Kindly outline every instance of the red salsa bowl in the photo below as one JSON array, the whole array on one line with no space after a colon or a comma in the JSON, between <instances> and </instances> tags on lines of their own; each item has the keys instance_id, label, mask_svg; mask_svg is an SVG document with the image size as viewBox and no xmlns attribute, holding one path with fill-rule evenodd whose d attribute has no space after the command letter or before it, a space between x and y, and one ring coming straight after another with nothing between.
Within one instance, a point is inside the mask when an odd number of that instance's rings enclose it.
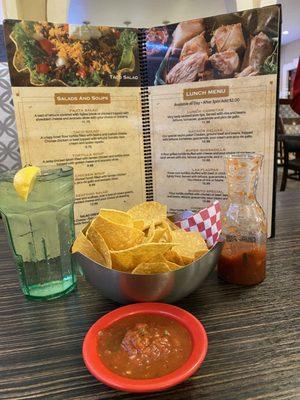
<instances>
[{"instance_id":1,"label":"red salsa bowl","mask_svg":"<svg viewBox=\"0 0 300 400\"><path fill-rule=\"evenodd\" d=\"M83 359L88 370L98 380L115 389L137 393L161 391L174 386L184 381L194 374L203 362L207 352L208 342L205 330L201 323L193 315L182 309L172 305L160 303L138 303L119 308L105 315L95 322L86 334L83 344ZM165 362L163 369L161 359Z\"/></svg>"}]
</instances>

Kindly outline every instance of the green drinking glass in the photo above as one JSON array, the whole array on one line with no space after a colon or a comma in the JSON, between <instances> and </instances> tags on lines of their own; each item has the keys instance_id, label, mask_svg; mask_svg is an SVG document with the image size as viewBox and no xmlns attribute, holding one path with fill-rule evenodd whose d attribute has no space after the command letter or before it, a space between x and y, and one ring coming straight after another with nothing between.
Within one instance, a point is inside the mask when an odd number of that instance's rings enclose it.
<instances>
[{"instance_id":1,"label":"green drinking glass","mask_svg":"<svg viewBox=\"0 0 300 400\"><path fill-rule=\"evenodd\" d=\"M19 271L19 277L22 290L26 297L33 300L48 300L60 297L72 291L76 286L76 267L69 250L74 240L74 194L73 171L72 167L63 167L55 169L41 169L41 174L37 176L33 189L26 202L19 196L13 185L14 174L18 171L9 171L0 173L0 210L14 258Z\"/></svg>"}]
</instances>

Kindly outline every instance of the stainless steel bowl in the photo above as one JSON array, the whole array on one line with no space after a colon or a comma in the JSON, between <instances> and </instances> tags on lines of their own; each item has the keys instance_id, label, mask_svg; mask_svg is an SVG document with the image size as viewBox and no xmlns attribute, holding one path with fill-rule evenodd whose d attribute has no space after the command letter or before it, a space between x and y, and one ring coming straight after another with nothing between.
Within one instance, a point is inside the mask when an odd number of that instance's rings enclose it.
<instances>
[{"instance_id":1,"label":"stainless steel bowl","mask_svg":"<svg viewBox=\"0 0 300 400\"><path fill-rule=\"evenodd\" d=\"M191 264L181 269L164 273L149 275L137 275L106 268L78 252L73 254L77 262L81 267L84 275L88 282L100 290L104 296L113 300L119 303L126 304L134 302L149 302L157 301L171 303L178 301L191 293L203 283L206 278L214 269L217 263L223 244L219 242L202 257Z\"/></svg>"}]
</instances>

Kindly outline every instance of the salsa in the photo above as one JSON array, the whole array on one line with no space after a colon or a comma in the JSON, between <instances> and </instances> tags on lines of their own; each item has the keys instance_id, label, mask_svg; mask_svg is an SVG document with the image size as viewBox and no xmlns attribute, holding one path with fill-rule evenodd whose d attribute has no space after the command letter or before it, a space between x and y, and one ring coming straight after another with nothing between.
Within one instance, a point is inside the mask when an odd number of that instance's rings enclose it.
<instances>
[{"instance_id":1,"label":"salsa","mask_svg":"<svg viewBox=\"0 0 300 400\"><path fill-rule=\"evenodd\" d=\"M245 285L254 285L260 283L265 279L266 257L266 245L259 245L255 243L247 242L239 242L237 250L236 242L225 242L218 264L218 274L220 278L230 283Z\"/></svg>"},{"instance_id":2,"label":"salsa","mask_svg":"<svg viewBox=\"0 0 300 400\"><path fill-rule=\"evenodd\" d=\"M181 324L174 319L154 314L140 314L126 317L121 320L114 323L106 329L99 331L99 335L98 350L100 358L106 367L117 374L128 378L137 379L144 379L157 378L172 372L182 366L188 359L192 350L192 339L188 330Z\"/></svg>"}]
</instances>

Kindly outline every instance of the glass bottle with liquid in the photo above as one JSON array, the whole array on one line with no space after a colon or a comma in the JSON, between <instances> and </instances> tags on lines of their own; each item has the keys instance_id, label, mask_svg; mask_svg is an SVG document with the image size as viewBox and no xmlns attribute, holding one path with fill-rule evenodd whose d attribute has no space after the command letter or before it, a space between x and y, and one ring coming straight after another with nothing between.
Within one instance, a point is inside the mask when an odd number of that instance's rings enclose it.
<instances>
[{"instance_id":1,"label":"glass bottle with liquid","mask_svg":"<svg viewBox=\"0 0 300 400\"><path fill-rule=\"evenodd\" d=\"M227 282L235 284L246 285L254 285L260 283L265 279L266 269L266 250L267 228L265 213L256 198L256 194L258 179L263 159L262 155L255 155L251 156L237 157L231 156L227 157L225 161L228 186L228 199L223 207L222 214L222 236L225 243L218 264L218 276Z\"/></svg>"}]
</instances>

